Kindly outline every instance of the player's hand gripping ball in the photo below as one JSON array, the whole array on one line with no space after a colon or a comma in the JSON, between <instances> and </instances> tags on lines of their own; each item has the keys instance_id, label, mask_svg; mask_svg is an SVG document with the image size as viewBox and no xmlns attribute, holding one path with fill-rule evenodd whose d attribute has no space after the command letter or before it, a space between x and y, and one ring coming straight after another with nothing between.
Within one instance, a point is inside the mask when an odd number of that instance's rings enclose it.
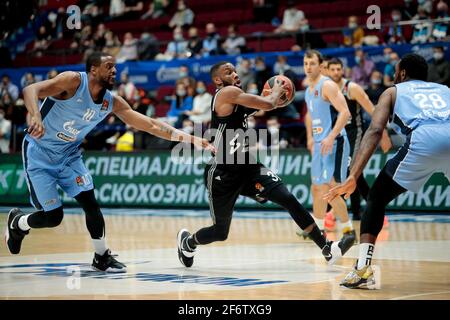
<instances>
[{"instance_id":1,"label":"player's hand gripping ball","mask_svg":"<svg viewBox=\"0 0 450 320\"><path fill-rule=\"evenodd\" d=\"M295 87L293 83L290 79L285 76L281 75L277 75L272 77L265 82L262 92L261 96L267 96L271 94L273 85L274 85L275 81L275 79L279 80L286 89L286 90L280 97L277 103L277 108L285 107L290 104L294 100L295 94Z\"/></svg>"}]
</instances>

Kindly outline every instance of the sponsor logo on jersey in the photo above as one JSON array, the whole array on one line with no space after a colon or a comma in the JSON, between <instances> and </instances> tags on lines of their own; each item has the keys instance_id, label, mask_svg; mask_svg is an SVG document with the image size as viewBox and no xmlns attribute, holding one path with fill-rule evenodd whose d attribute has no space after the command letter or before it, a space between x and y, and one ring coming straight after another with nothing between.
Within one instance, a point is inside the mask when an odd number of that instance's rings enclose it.
<instances>
[{"instance_id":1,"label":"sponsor logo on jersey","mask_svg":"<svg viewBox=\"0 0 450 320\"><path fill-rule=\"evenodd\" d=\"M318 91L319 90L315 90L314 95L314 97L318 97L319 96Z\"/></svg>"},{"instance_id":2,"label":"sponsor logo on jersey","mask_svg":"<svg viewBox=\"0 0 450 320\"><path fill-rule=\"evenodd\" d=\"M76 139L76 137L74 137L67 135L66 134L62 132L58 132L56 135L58 139L68 142L74 142Z\"/></svg>"},{"instance_id":3,"label":"sponsor logo on jersey","mask_svg":"<svg viewBox=\"0 0 450 320\"><path fill-rule=\"evenodd\" d=\"M104 99L102 104L101 111L107 111L109 106L109 101L106 99Z\"/></svg>"},{"instance_id":4,"label":"sponsor logo on jersey","mask_svg":"<svg viewBox=\"0 0 450 320\"><path fill-rule=\"evenodd\" d=\"M265 188L263 187L261 183L260 184L259 182L255 184L255 188L259 191L261 192L264 191Z\"/></svg>"},{"instance_id":5,"label":"sponsor logo on jersey","mask_svg":"<svg viewBox=\"0 0 450 320\"><path fill-rule=\"evenodd\" d=\"M313 127L313 134L321 134L323 132L323 128L321 127Z\"/></svg>"}]
</instances>

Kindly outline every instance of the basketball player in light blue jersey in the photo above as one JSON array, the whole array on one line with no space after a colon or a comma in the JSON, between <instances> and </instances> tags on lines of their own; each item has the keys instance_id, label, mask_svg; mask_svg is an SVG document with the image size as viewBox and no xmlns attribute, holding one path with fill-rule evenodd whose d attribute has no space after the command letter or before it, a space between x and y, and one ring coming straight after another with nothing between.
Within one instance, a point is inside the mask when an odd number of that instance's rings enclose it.
<instances>
[{"instance_id":1,"label":"basketball player in light blue jersey","mask_svg":"<svg viewBox=\"0 0 450 320\"><path fill-rule=\"evenodd\" d=\"M380 140L383 131L389 119L400 127L402 132L406 137L406 141L393 158L388 161L376 179L369 193L366 212L362 217L361 224L359 254L354 270L348 274L341 284L346 287L351 288L378 289L380 285L371 267L371 263L376 239L382 227L387 204L406 191L418 192L432 174L442 171L450 181L450 89L446 86L426 81L428 72L428 67L424 58L416 54L406 54L395 67L395 86L389 88L380 96L377 107L373 115L371 124L364 137L347 180L341 185L331 189L325 198L330 201L336 196L344 194L347 199L355 189L356 182Z\"/></svg>"},{"instance_id":2,"label":"basketball player in light blue jersey","mask_svg":"<svg viewBox=\"0 0 450 320\"><path fill-rule=\"evenodd\" d=\"M32 205L38 210L31 214L24 214L17 207L9 212L5 237L8 249L12 255L20 252L22 240L29 232L30 228L49 228L58 226L63 218L63 207L57 191L57 186L61 187L68 195L76 199L86 213L86 224L92 239L95 250L93 269L109 272L126 272L126 266L115 259L107 246L105 238L105 224L101 211L94 194L94 185L90 174L83 162L79 146L88 133L111 112L127 124L135 128L168 140L189 142L207 149L214 150L207 140L189 135L162 122L145 116L133 110L123 98L112 95L111 90L115 82L116 70L114 58L104 53L94 53L88 57L86 64L86 72L64 72L52 79L36 83L26 87L23 91L25 103L30 116L30 125L23 143L23 161ZM38 107L38 99L45 99L40 109Z\"/></svg>"},{"instance_id":3,"label":"basketball player in light blue jersey","mask_svg":"<svg viewBox=\"0 0 450 320\"><path fill-rule=\"evenodd\" d=\"M310 50L305 53L304 60L304 68L308 83L305 95L305 99L308 109L308 115L306 120L309 148L312 152L311 176L312 180L313 206L313 212L317 225L323 230L327 206L327 202L323 199L323 195L329 191L336 183L344 181L346 177L350 152L350 148L345 129L347 123L350 117L350 113L344 96L335 82L321 73L322 56L317 50ZM344 237L351 248L356 238L354 230L350 219L345 201L341 197L337 197L330 203L335 214L341 220Z\"/></svg>"}]
</instances>

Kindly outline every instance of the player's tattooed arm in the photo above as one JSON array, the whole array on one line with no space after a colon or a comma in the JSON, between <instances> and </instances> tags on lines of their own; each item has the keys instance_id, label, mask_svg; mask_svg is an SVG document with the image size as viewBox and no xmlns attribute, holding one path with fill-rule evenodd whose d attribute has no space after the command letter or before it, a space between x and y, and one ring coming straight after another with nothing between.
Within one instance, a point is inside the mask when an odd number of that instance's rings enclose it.
<instances>
[{"instance_id":1,"label":"player's tattooed arm","mask_svg":"<svg viewBox=\"0 0 450 320\"><path fill-rule=\"evenodd\" d=\"M168 124L162 121L145 116L133 110L125 100L121 97L114 97L113 113L119 117L126 124L138 130L147 132L160 138L171 141L190 143L209 150L214 151L212 147L207 140L199 137L193 136L175 128Z\"/></svg>"},{"instance_id":2,"label":"player's tattooed arm","mask_svg":"<svg viewBox=\"0 0 450 320\"><path fill-rule=\"evenodd\" d=\"M373 114L371 123L362 140L360 148L356 154L354 163L350 170L350 176L354 176L356 180L360 176L369 159L374 152L381 139L390 115L392 109L394 105L396 91L396 87L391 87L383 92L379 99L377 106Z\"/></svg>"}]
</instances>

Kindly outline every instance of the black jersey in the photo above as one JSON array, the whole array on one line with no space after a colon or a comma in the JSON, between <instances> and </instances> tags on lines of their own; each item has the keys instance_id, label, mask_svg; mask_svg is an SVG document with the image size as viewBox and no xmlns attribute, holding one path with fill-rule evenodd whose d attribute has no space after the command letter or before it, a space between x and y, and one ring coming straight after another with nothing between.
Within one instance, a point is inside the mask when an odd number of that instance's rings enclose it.
<instances>
[{"instance_id":1,"label":"black jersey","mask_svg":"<svg viewBox=\"0 0 450 320\"><path fill-rule=\"evenodd\" d=\"M346 100L351 116L351 118L345 127L347 132L356 130L360 129L361 131L363 128L363 112L362 108L359 103L355 100L353 100L349 99L349 87L351 82L350 80L346 80L344 85L342 89L342 92Z\"/></svg>"},{"instance_id":2,"label":"black jersey","mask_svg":"<svg viewBox=\"0 0 450 320\"><path fill-rule=\"evenodd\" d=\"M236 169L244 164L256 164L255 158L250 150L250 146L256 146L256 132L252 131L248 132L247 121L248 117L259 111L239 105L235 105L232 113L225 117L221 117L216 114L215 109L216 98L222 89L218 89L214 95L211 104L211 112L212 114L210 127L212 135L211 141L217 149L214 161L222 168L232 169Z\"/></svg>"}]
</instances>

